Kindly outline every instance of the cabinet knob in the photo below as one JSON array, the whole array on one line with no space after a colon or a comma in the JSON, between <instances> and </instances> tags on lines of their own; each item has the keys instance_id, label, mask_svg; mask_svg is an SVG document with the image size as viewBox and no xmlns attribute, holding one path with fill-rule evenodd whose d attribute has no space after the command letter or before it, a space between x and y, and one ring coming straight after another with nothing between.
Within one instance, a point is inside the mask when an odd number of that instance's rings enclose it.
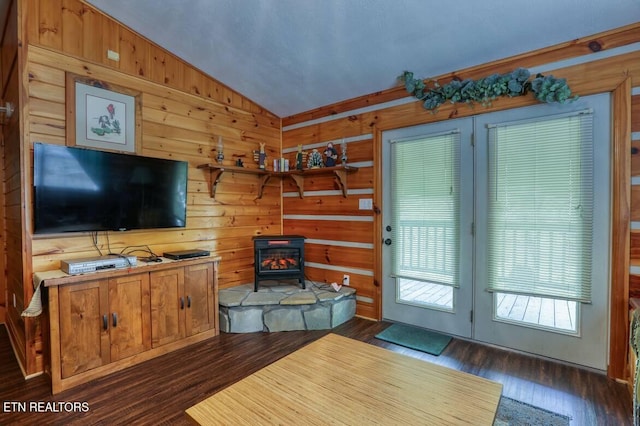
<instances>
[{"instance_id":1,"label":"cabinet knob","mask_svg":"<svg viewBox=\"0 0 640 426\"><path fill-rule=\"evenodd\" d=\"M187 307L190 308L191 308L191 296L187 296Z\"/></svg>"},{"instance_id":2,"label":"cabinet knob","mask_svg":"<svg viewBox=\"0 0 640 426\"><path fill-rule=\"evenodd\" d=\"M184 308L184 298L182 297L180 297L180 309L183 310Z\"/></svg>"},{"instance_id":3,"label":"cabinet knob","mask_svg":"<svg viewBox=\"0 0 640 426\"><path fill-rule=\"evenodd\" d=\"M103 330L105 330L105 332L108 328L108 315L106 314L104 314L102 320L103 318Z\"/></svg>"},{"instance_id":4,"label":"cabinet knob","mask_svg":"<svg viewBox=\"0 0 640 426\"><path fill-rule=\"evenodd\" d=\"M112 323L113 327L117 327L117 322L118 320L117 313L113 312L115 313L112 313Z\"/></svg>"}]
</instances>

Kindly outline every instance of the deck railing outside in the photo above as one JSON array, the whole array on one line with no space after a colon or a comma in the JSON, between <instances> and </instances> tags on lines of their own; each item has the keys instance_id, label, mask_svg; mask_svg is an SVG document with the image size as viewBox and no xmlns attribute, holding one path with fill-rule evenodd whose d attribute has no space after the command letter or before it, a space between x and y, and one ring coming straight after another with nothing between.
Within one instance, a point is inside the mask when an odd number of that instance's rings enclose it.
<instances>
[{"instance_id":1,"label":"deck railing outside","mask_svg":"<svg viewBox=\"0 0 640 426\"><path fill-rule=\"evenodd\" d=\"M419 279L397 278L398 300L406 303L448 310L454 310L454 287L438 284L451 282L457 274L457 265L447 257L448 253L456 254L458 247L451 235L456 231L451 220L401 220L395 236L397 271L398 275L405 275ZM513 295L502 293L492 293L494 300L494 320L526 324L535 327L566 332L576 332L577 303L571 301L522 295Z\"/></svg>"},{"instance_id":2,"label":"deck railing outside","mask_svg":"<svg viewBox=\"0 0 640 426\"><path fill-rule=\"evenodd\" d=\"M456 263L458 246L455 226L452 220L400 220L395 239L396 249L396 270L399 275L407 275L433 281L454 284L457 272L457 267Z\"/></svg>"}]
</instances>

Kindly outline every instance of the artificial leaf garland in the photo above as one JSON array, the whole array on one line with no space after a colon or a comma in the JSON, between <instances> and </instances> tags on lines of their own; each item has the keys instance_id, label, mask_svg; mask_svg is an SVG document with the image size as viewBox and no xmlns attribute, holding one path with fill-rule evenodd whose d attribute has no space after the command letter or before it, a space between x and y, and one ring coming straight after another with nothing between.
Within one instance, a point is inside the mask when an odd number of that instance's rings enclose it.
<instances>
[{"instance_id":1,"label":"artificial leaf garland","mask_svg":"<svg viewBox=\"0 0 640 426\"><path fill-rule=\"evenodd\" d=\"M531 91L538 101L548 103L563 103L577 99L577 96L571 96L571 91L564 78L556 78L551 75L547 76L538 73L535 78L529 81L530 73L526 68L519 68L511 72L503 74L493 74L479 80L464 79L466 80L455 79L445 85L440 85L436 80L429 85L420 79L415 79L413 72L405 71L398 79L403 82L407 91L423 103L425 109L436 112L438 107L446 102L457 103L463 102L469 104L478 102L485 106L490 105L492 101L502 96L514 97L524 95Z\"/></svg>"}]
</instances>

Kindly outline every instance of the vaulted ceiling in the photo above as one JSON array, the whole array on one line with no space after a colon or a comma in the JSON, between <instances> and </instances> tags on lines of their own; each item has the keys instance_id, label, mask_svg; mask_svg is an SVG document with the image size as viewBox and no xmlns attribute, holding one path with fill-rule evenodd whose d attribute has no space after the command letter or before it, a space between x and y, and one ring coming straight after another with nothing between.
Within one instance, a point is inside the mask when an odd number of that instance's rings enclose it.
<instances>
[{"instance_id":1,"label":"vaulted ceiling","mask_svg":"<svg viewBox=\"0 0 640 426\"><path fill-rule=\"evenodd\" d=\"M91 4L236 91L246 96L279 116L284 117L348 99L393 87L403 70L410 70L420 77L434 76L587 36L640 21L640 0L481 0L205 0L85 0Z\"/></svg>"}]
</instances>

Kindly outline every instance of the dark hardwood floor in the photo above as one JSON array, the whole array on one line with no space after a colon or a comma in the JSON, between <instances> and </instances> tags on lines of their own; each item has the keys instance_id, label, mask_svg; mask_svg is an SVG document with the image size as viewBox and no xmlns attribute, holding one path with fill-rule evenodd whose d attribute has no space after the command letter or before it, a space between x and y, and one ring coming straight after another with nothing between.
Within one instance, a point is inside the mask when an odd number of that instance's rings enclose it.
<instances>
[{"instance_id":1,"label":"dark hardwood floor","mask_svg":"<svg viewBox=\"0 0 640 426\"><path fill-rule=\"evenodd\" d=\"M13 354L5 328L0 326L0 399L3 405L0 414L0 425L63 425L76 424L125 425L188 424L184 410L229 385L324 335L330 331L235 334L224 334L203 342L53 396L46 378L42 376L25 381ZM390 324L355 318L331 331L411 356L497 381L503 384L503 395L572 417L571 425L631 425L631 399L626 386L597 373L462 340L454 339L439 357L393 345L373 337ZM61 407L44 404L51 402L86 403L87 412L16 412L20 405L11 402L26 403L28 411L30 402L42 403L38 411ZM336 354L336 362L350 362Z\"/></svg>"}]
</instances>

